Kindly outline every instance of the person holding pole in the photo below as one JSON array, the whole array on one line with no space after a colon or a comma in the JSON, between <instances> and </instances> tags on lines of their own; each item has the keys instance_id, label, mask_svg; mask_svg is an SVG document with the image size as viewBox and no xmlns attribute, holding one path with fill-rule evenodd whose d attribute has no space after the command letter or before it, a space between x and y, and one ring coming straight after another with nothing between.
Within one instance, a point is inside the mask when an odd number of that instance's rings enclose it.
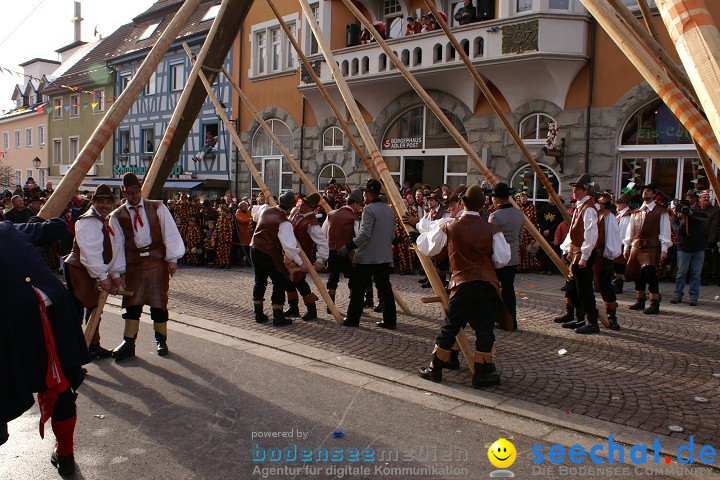
<instances>
[{"instance_id":1,"label":"person holding pole","mask_svg":"<svg viewBox=\"0 0 720 480\"><path fill-rule=\"evenodd\" d=\"M80 314L85 310L85 321L89 319L93 309L97 308L100 290L117 293L117 289L112 286L111 279L120 276L113 268L118 256L116 252L125 247L117 242L117 238L108 227L108 217L115 205L115 197L108 185L100 184L93 195L91 208L75 222L75 236L71 252L64 260L68 289L74 295ZM89 345L90 357L96 359L110 357L113 353L100 345L99 322Z\"/></svg>"},{"instance_id":2,"label":"person holding pole","mask_svg":"<svg viewBox=\"0 0 720 480\"><path fill-rule=\"evenodd\" d=\"M316 270L323 270L329 255L328 242L321 228L315 215L315 211L320 203L321 197L319 193L313 193L302 198L301 203L292 221L294 235L299 245L314 265ZM306 280L306 272L299 269L291 273L287 290L287 296L289 308L283 313L287 316L299 316L299 294L302 295L303 301L307 309L307 313L300 318L305 321L313 320L317 318L316 302L318 298L311 290Z\"/></svg>"},{"instance_id":3,"label":"person holding pole","mask_svg":"<svg viewBox=\"0 0 720 480\"><path fill-rule=\"evenodd\" d=\"M426 235L425 241L419 241L417 247L421 253L431 257L446 252L450 260L451 275L449 284L450 296L446 314L446 322L437 337L430 365L419 369L419 377L436 382L442 382L442 369L447 368L451 360L451 350L456 341L456 337L468 321L476 333L476 351L474 357L474 373L472 379L473 388L477 389L501 384L493 362L495 337L493 332L496 314L500 301L500 286L495 272L506 265L511 257L510 247L499 227L491 224L481 218L480 213L485 202L485 195L479 185L471 185L461 198L465 211L452 221L438 225Z\"/></svg>"},{"instance_id":4,"label":"person holding pole","mask_svg":"<svg viewBox=\"0 0 720 480\"><path fill-rule=\"evenodd\" d=\"M329 294L334 303L341 272L348 279L351 273L351 262L349 258L343 258L338 255L338 251L353 240L359 230L359 219L364 205L362 189L354 189L347 198L347 205L329 212L322 228L328 240L329 249L328 266L329 275L326 285Z\"/></svg>"},{"instance_id":5,"label":"person holding pole","mask_svg":"<svg viewBox=\"0 0 720 480\"><path fill-rule=\"evenodd\" d=\"M590 329L598 328L598 312L596 305L593 283L593 268L597 258L596 246L598 237L598 215L594 201L590 194L593 183L589 174L582 174L575 183L571 183L576 202L568 234L560 248L569 262L572 276L566 286L566 301L568 322L563 323L562 327L578 329L586 327L584 319L580 318L576 321L572 321L573 307L580 307L587 316L587 321ZM581 331L576 330L577 333L591 333Z\"/></svg>"},{"instance_id":6,"label":"person holding pole","mask_svg":"<svg viewBox=\"0 0 720 480\"><path fill-rule=\"evenodd\" d=\"M135 356L135 342L139 328L139 323L144 305L150 305L150 315L154 326L157 354L163 356L168 355L167 335L169 278L177 271L177 261L185 255L186 249L177 227L167 207L159 200L143 200L139 179L134 173L128 172L123 175L121 190L127 202L112 212L110 219L110 229L120 245L124 247L118 249L116 262L110 272L114 288L118 290L130 290L132 295L123 297L125 326L122 343L112 352L117 362Z\"/></svg>"},{"instance_id":7,"label":"person holding pole","mask_svg":"<svg viewBox=\"0 0 720 480\"><path fill-rule=\"evenodd\" d=\"M654 202L658 191L656 183L652 183L636 188L642 192L643 207L633 212L624 240L627 278L634 280L637 299L636 303L630 306L630 310L644 310L644 314L658 314L661 298L659 291L658 266L666 260L668 248L672 245L671 236L671 229L668 211ZM645 308L647 295L646 286L650 294L650 306Z\"/></svg>"},{"instance_id":8,"label":"person holding pole","mask_svg":"<svg viewBox=\"0 0 720 480\"><path fill-rule=\"evenodd\" d=\"M284 315L285 291L290 288L290 274L286 265L283 260L282 250L292 269L306 270L299 255L300 250L293 232L293 227L288 219L288 215L297 202L296 196L291 190L278 197L278 205L274 207L266 206L259 215L257 225L250 244L251 250L251 259L254 270L255 280L253 294L255 321L259 323L267 322L268 318L263 312L264 295L267 287L268 276L274 283L271 298L273 317L273 326L291 325L293 321Z\"/></svg>"},{"instance_id":9,"label":"person holding pole","mask_svg":"<svg viewBox=\"0 0 720 480\"><path fill-rule=\"evenodd\" d=\"M612 197L610 193L605 192L598 195L598 238L596 244L596 253L597 257L594 269L598 287L605 306L607 318L610 322L612 330L620 330L616 313L618 306L613 281L615 274L614 266L615 260L622 252L622 240L618 223L611 210L612 206ZM577 328L576 333L586 334L599 332L599 325L593 324Z\"/></svg>"},{"instance_id":10,"label":"person holding pole","mask_svg":"<svg viewBox=\"0 0 720 480\"><path fill-rule=\"evenodd\" d=\"M357 250L352 261L354 266L349 283L351 293L347 316L343 322L343 326L354 327L359 326L365 292L367 287L372 285L373 278L378 290L379 299L383 302L383 321L377 322L377 326L394 330L396 326L396 306L389 276L393 263L392 242L394 238L394 214L390 207L380 200L381 182L370 178L362 189L365 206L362 215L358 235L338 251L340 258L347 258L352 250Z\"/></svg>"}]
</instances>

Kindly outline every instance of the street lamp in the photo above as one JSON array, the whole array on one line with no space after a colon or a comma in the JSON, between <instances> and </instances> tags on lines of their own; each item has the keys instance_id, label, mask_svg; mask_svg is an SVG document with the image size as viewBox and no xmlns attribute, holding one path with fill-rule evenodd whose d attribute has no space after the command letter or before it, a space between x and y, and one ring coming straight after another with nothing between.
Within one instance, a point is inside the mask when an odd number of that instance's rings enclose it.
<instances>
[{"instance_id":1,"label":"street lamp","mask_svg":"<svg viewBox=\"0 0 720 480\"><path fill-rule=\"evenodd\" d=\"M41 165L41 160L37 157L35 157L32 161L33 164L35 168L39 168Z\"/></svg>"}]
</instances>

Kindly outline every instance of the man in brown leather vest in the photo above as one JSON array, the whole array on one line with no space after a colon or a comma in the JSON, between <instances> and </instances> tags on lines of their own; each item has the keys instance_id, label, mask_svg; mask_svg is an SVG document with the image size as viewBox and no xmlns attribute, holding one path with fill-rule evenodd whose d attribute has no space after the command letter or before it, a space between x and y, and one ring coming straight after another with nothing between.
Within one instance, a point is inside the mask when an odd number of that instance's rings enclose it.
<instances>
[{"instance_id":1,"label":"man in brown leather vest","mask_svg":"<svg viewBox=\"0 0 720 480\"><path fill-rule=\"evenodd\" d=\"M93 309L97 307L100 290L112 292L111 275L117 278L120 274L111 272L116 256L113 251L123 247L119 244L113 245L113 237L107 226L108 217L115 205L115 197L110 188L104 184L100 184L93 195L91 208L75 222L75 236L71 252L64 260L68 288L77 301L80 314L85 310L85 320L89 319ZM112 352L100 346L99 322L89 346L90 357L97 359L110 357Z\"/></svg>"},{"instance_id":2,"label":"man in brown leather vest","mask_svg":"<svg viewBox=\"0 0 720 480\"><path fill-rule=\"evenodd\" d=\"M133 173L127 173L123 176L121 190L127 202L115 210L110 216L110 228L120 244L125 246L117 251L118 258L111 272L125 274L112 280L115 288L122 289L132 292L132 296L124 296L122 304L126 311L123 315L125 322L123 341L112 353L117 362L135 355L135 341L139 328L139 322L144 304L150 306L150 315L154 325L157 354L163 356L168 354L167 335L169 278L177 271L177 261L184 256L186 249L176 224L168 209L161 201L147 200L143 199L139 180Z\"/></svg>"},{"instance_id":3,"label":"man in brown leather vest","mask_svg":"<svg viewBox=\"0 0 720 480\"><path fill-rule=\"evenodd\" d=\"M632 214L632 210L630 207L632 196L628 193L624 193L616 200L617 213L615 214L619 227L619 231L621 242L621 250L624 250L624 243L622 243L625 237ZM615 273L614 290L616 294L622 294L625 280L626 261L622 253L615 261L614 266Z\"/></svg>"},{"instance_id":4,"label":"man in brown leather vest","mask_svg":"<svg viewBox=\"0 0 720 480\"><path fill-rule=\"evenodd\" d=\"M300 249L294 236L292 226L287 217L292 208L296 206L296 196L292 191L288 191L279 197L277 206L264 208L259 216L256 228L250 244L251 250L251 256L255 277L253 296L255 319L257 323L267 322L268 318L263 311L264 294L267 287L268 277L273 281L273 288L271 298L273 314L273 325L280 326L292 324L292 320L284 315L283 308L285 301L285 292L289 287L290 282L288 269L283 260L283 250L288 261L301 270L305 269L299 256Z\"/></svg>"},{"instance_id":5,"label":"man in brown leather vest","mask_svg":"<svg viewBox=\"0 0 720 480\"><path fill-rule=\"evenodd\" d=\"M661 298L659 293L658 276L658 266L667 258L667 250L672 244L671 239L669 215L666 209L655 203L655 197L658 192L656 184L652 183L638 188L642 193L644 205L633 213L624 239L625 249L624 255L627 260L626 277L635 280L635 286L637 299L636 303L630 306L630 310L644 310L644 314L658 314ZM650 305L645 309L646 299L646 285L650 294Z\"/></svg>"},{"instance_id":6,"label":"man in brown leather vest","mask_svg":"<svg viewBox=\"0 0 720 480\"><path fill-rule=\"evenodd\" d=\"M501 382L493 362L495 337L493 332L495 319L500 300L500 287L494 269L503 267L510 260L511 250L500 228L481 219L480 212L485 202L485 195L479 185L470 186L462 197L465 210L461 216L424 234L425 238L418 240L417 247L424 255L433 256L446 252L450 261L451 278L448 287L451 293L446 315L446 322L437 338L429 367L419 369L419 375L423 378L437 382L442 381L442 370L450 363L451 349L459 332L469 322L476 333L476 350L474 358L475 371L472 380L473 388L479 388L497 385Z\"/></svg>"},{"instance_id":7,"label":"man in brown leather vest","mask_svg":"<svg viewBox=\"0 0 720 480\"><path fill-rule=\"evenodd\" d=\"M337 290L341 273L345 278L349 278L352 266L349 258L338 257L337 253L341 248L351 242L356 235L364 203L361 189L354 189L347 198L347 205L328 213L327 218L322 227L323 231L327 237L329 250L328 267L329 276L326 285L329 294L334 302Z\"/></svg>"},{"instance_id":8,"label":"man in brown leather vest","mask_svg":"<svg viewBox=\"0 0 720 480\"><path fill-rule=\"evenodd\" d=\"M620 330L616 312L618 307L617 300L613 284L615 259L622 254L622 240L618 223L612 211L612 193L604 192L598 195L597 202L600 207L598 211L598 239L596 243L596 253L597 257L594 269L595 279L605 306L607 317L611 325L611 330ZM578 333L596 333L600 330L591 325L586 328L578 328Z\"/></svg>"},{"instance_id":9,"label":"man in brown leather vest","mask_svg":"<svg viewBox=\"0 0 720 480\"><path fill-rule=\"evenodd\" d=\"M292 221L294 234L298 243L317 270L324 270L329 251L327 239L323 233L315 215L315 211L320 203L321 197L319 193L312 193L302 199L297 211ZM316 302L318 298L311 290L306 280L306 272L299 270L290 275L291 282L288 284L287 295L289 308L283 313L287 316L299 316L299 295L302 295L303 301L307 309L306 314L301 317L304 321L316 319L317 315Z\"/></svg>"},{"instance_id":10,"label":"man in brown leather vest","mask_svg":"<svg viewBox=\"0 0 720 480\"><path fill-rule=\"evenodd\" d=\"M567 322L563 323L563 327L576 329L576 333L594 333L598 328L598 314L593 285L594 265L597 260L597 253L595 249L598 237L598 217L594 199L589 193L593 183L589 174L582 174L575 183L571 183L576 202L568 234L560 248L569 262L572 276L566 285L566 294ZM583 319L573 320L573 311L576 306L580 306L587 316L588 326Z\"/></svg>"}]
</instances>

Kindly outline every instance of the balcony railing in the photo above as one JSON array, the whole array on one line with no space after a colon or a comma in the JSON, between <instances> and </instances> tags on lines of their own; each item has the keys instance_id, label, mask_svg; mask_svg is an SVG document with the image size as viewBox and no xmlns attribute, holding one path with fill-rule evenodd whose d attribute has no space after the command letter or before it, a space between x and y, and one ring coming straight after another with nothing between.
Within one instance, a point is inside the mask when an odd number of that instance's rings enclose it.
<instances>
[{"instance_id":1,"label":"balcony railing","mask_svg":"<svg viewBox=\"0 0 720 480\"><path fill-rule=\"evenodd\" d=\"M505 63L530 57L549 56L556 58L566 57L570 59L584 58L587 54L587 39L588 15L538 13L477 23L453 28L454 34L471 60L477 64ZM412 71L440 70L462 65L462 60L442 30L388 40L388 44L403 63ZM349 81L399 74L396 67L379 46L374 42L337 50L333 52L343 77ZM322 82L332 82L331 72L324 64L321 56L311 58ZM305 85L313 82L305 73L301 79Z\"/></svg>"}]
</instances>

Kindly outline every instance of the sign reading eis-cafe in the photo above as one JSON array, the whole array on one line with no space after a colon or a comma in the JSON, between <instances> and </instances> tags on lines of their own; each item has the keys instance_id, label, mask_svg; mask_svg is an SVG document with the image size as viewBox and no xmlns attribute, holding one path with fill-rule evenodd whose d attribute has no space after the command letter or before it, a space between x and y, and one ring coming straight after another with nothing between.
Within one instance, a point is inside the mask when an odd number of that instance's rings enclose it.
<instances>
[{"instance_id":1,"label":"sign reading eis-cafe","mask_svg":"<svg viewBox=\"0 0 720 480\"><path fill-rule=\"evenodd\" d=\"M384 138L382 148L386 150L395 149L417 149L422 147L422 139L421 135L416 137L394 138Z\"/></svg>"},{"instance_id":2,"label":"sign reading eis-cafe","mask_svg":"<svg viewBox=\"0 0 720 480\"><path fill-rule=\"evenodd\" d=\"M148 167L132 166L123 166L115 164L112 170L113 176L121 176L129 172L139 175L143 176L147 174ZM183 167L180 165L175 165L169 174L176 176L183 174Z\"/></svg>"}]
</instances>

